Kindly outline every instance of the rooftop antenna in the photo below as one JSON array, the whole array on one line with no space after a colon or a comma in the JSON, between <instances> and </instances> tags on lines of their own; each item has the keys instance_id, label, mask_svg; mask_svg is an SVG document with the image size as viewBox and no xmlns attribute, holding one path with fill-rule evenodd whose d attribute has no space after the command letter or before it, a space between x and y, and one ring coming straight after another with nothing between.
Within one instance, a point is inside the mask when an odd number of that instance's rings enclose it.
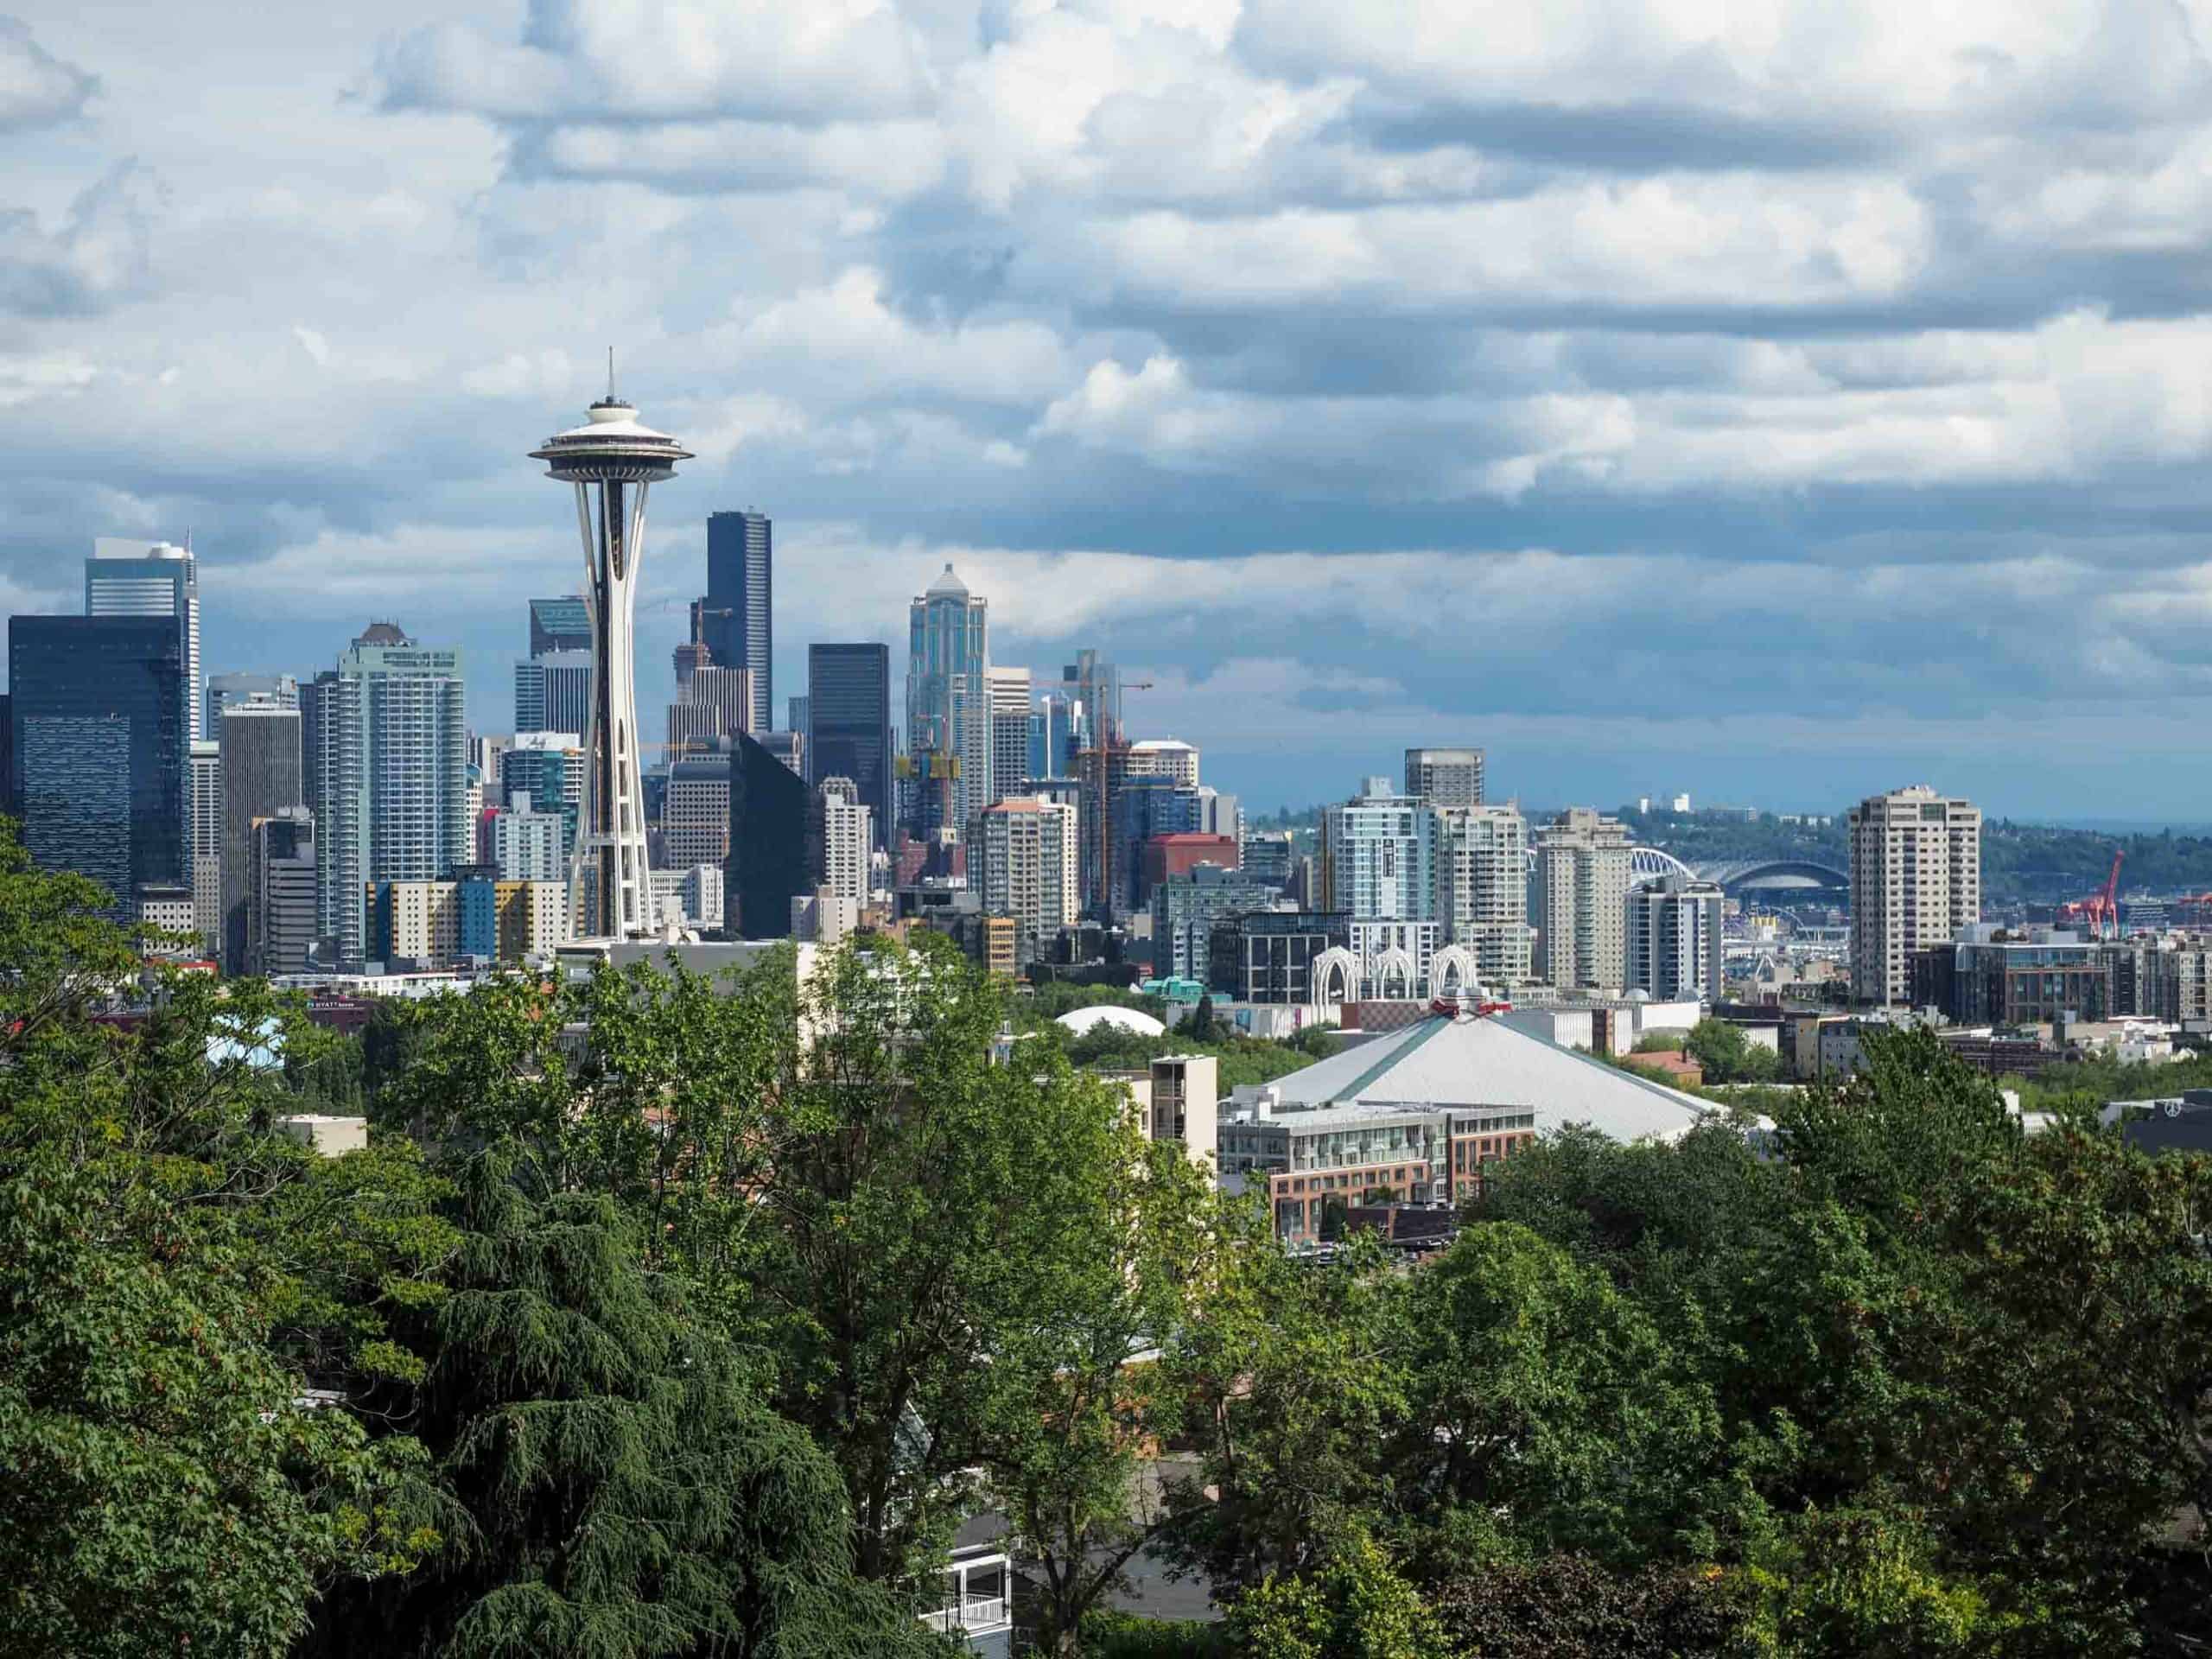
<instances>
[{"instance_id":1,"label":"rooftop antenna","mask_svg":"<svg viewBox=\"0 0 2212 1659\"><path fill-rule=\"evenodd\" d=\"M614 349L611 345L608 348L608 387L607 397L610 403L615 400Z\"/></svg>"}]
</instances>

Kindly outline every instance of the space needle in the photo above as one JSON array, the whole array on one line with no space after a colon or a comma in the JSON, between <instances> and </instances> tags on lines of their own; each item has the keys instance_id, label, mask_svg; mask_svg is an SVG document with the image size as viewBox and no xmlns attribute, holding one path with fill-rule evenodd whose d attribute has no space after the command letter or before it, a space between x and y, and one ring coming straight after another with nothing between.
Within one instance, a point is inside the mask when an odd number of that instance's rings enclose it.
<instances>
[{"instance_id":1,"label":"space needle","mask_svg":"<svg viewBox=\"0 0 2212 1659\"><path fill-rule=\"evenodd\" d=\"M646 499L651 484L673 476L676 462L693 458L677 441L638 422L635 407L614 395L610 353L609 395L589 406L588 423L550 437L531 457L546 462L548 476L575 486L588 579L587 602L592 636L591 702L586 744L585 820L577 841L570 880L583 878L585 931L599 937L632 938L652 933L656 921L651 894L634 681L633 624L637 575L642 560Z\"/></svg>"}]
</instances>

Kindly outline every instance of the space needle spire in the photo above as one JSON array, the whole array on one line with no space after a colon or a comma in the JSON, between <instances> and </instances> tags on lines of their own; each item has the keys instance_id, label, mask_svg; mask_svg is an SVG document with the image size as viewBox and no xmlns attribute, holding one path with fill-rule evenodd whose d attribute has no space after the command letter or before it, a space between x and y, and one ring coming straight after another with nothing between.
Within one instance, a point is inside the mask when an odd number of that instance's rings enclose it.
<instances>
[{"instance_id":1,"label":"space needle spire","mask_svg":"<svg viewBox=\"0 0 2212 1659\"><path fill-rule=\"evenodd\" d=\"M634 407L614 394L610 349L608 395L589 406L588 423L555 435L530 454L546 464L550 478L574 484L588 577L587 601L592 638L591 704L586 744L585 818L576 845L571 880L582 877L585 897L585 931L599 937L636 938L653 931L634 678L633 625L637 575L642 560L646 499L651 484L673 476L676 462L693 458L675 439L640 424Z\"/></svg>"}]
</instances>

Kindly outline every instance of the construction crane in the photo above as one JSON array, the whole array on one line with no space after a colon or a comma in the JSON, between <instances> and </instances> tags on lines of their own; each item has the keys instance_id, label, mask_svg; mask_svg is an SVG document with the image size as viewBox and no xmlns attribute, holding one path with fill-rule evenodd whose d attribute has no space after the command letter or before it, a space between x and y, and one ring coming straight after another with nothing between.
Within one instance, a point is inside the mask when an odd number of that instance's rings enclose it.
<instances>
[{"instance_id":1,"label":"construction crane","mask_svg":"<svg viewBox=\"0 0 2212 1659\"><path fill-rule=\"evenodd\" d=\"M2088 925L2094 939L2104 940L2108 927L2113 938L2120 936L2117 883L2125 853L2116 849L2107 882L2101 889L2081 899L2060 906L2058 914L2061 920L2081 920Z\"/></svg>"}]
</instances>

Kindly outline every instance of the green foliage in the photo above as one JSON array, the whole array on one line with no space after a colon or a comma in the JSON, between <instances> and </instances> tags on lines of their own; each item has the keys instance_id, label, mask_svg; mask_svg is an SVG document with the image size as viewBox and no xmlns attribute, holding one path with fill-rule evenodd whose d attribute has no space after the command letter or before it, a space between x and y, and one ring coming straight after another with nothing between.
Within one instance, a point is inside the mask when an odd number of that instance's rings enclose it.
<instances>
[{"instance_id":1,"label":"green foliage","mask_svg":"<svg viewBox=\"0 0 2212 1659\"><path fill-rule=\"evenodd\" d=\"M1706 1084L1770 1083L1779 1075L1780 1060L1775 1051L1751 1042L1742 1027L1725 1020L1708 1018L1700 1020L1689 1033L1684 1045L1685 1052L1700 1065Z\"/></svg>"},{"instance_id":2,"label":"green foliage","mask_svg":"<svg viewBox=\"0 0 2212 1659\"><path fill-rule=\"evenodd\" d=\"M1225 1625L1192 1620L1158 1620L1127 1613L1095 1611L1085 1618L1081 1629L1080 1650L1084 1659L1231 1659L1230 1633Z\"/></svg>"},{"instance_id":3,"label":"green foliage","mask_svg":"<svg viewBox=\"0 0 2212 1659\"><path fill-rule=\"evenodd\" d=\"M1231 1610L1230 1624L1241 1652L1250 1659L1450 1659L1452 1649L1440 1621L1414 1588L1395 1572L1373 1540L1357 1534L1348 1539L1316 1570L1300 1577L1269 1576L1242 1596Z\"/></svg>"},{"instance_id":4,"label":"green foliage","mask_svg":"<svg viewBox=\"0 0 2212 1659\"><path fill-rule=\"evenodd\" d=\"M1461 1651L1484 1659L1735 1659L1750 1652L1753 1637L1753 1592L1747 1577L1712 1565L1649 1566L1629 1571L1611 1570L1586 1555L1551 1554L1529 1561L1497 1561L1451 1579L1433 1599L1439 1618Z\"/></svg>"},{"instance_id":5,"label":"green foliage","mask_svg":"<svg viewBox=\"0 0 2212 1659\"><path fill-rule=\"evenodd\" d=\"M681 1281L644 1272L628 1224L607 1197L556 1193L537 1198L537 1171L503 1153L469 1167L457 1218L465 1236L444 1299L401 1325L425 1363L421 1388L391 1391L467 1516L457 1546L397 1582L351 1584L326 1599L305 1654L364 1655L429 1649L457 1656L542 1653L620 1657L706 1651L791 1656L926 1653L934 1646L910 1615L887 1597L850 1583L847 1513L834 1464L751 1394L727 1341L695 1321Z\"/></svg>"}]
</instances>

